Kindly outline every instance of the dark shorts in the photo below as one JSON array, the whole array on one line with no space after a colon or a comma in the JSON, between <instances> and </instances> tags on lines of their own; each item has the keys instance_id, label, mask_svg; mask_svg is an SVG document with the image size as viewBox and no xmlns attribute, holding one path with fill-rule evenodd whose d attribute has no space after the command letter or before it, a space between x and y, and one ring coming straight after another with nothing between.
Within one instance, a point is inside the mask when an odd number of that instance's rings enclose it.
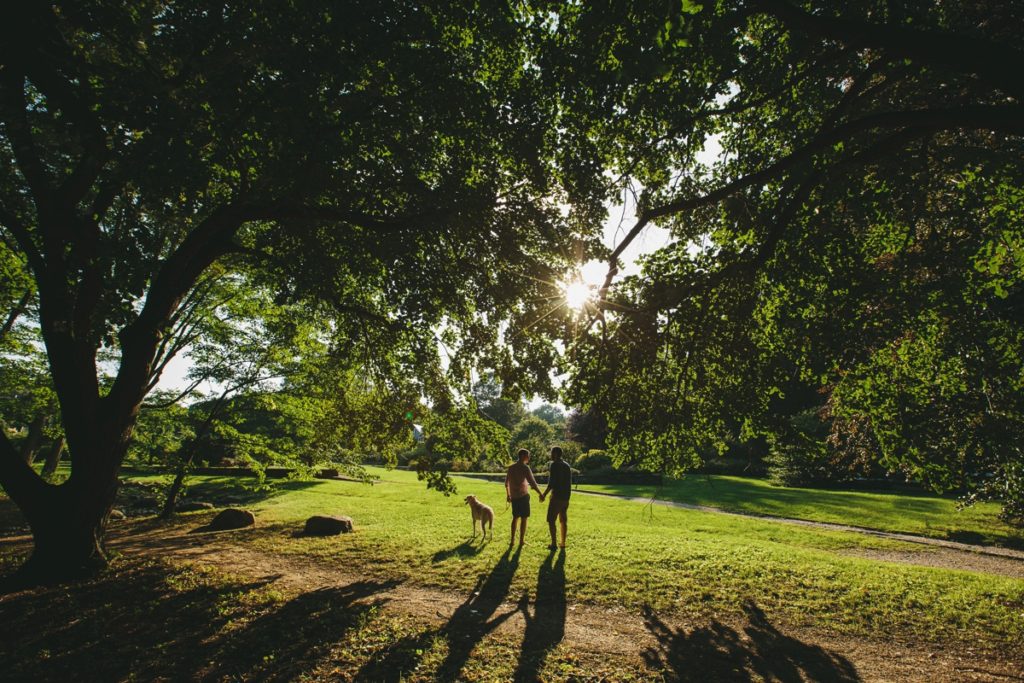
<instances>
[{"instance_id":1,"label":"dark shorts","mask_svg":"<svg viewBox=\"0 0 1024 683\"><path fill-rule=\"evenodd\" d=\"M559 499L551 496L547 511L547 522L554 522L560 514L567 516L567 509L569 505L569 499Z\"/></svg>"},{"instance_id":2,"label":"dark shorts","mask_svg":"<svg viewBox=\"0 0 1024 683\"><path fill-rule=\"evenodd\" d=\"M530 495L511 500L512 517L530 517Z\"/></svg>"}]
</instances>

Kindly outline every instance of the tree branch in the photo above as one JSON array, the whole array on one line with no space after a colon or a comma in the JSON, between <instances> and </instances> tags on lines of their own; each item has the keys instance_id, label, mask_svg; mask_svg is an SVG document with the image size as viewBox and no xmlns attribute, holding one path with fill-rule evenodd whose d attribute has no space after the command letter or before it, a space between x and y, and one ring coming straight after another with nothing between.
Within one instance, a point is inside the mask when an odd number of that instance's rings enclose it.
<instances>
[{"instance_id":1,"label":"tree branch","mask_svg":"<svg viewBox=\"0 0 1024 683\"><path fill-rule=\"evenodd\" d=\"M984 129L1024 135L1024 106L969 106L949 109L929 109L887 112L867 115L819 133L810 141L795 151L763 169L737 179L718 189L701 196L667 203L644 212L642 217L651 220L715 203L746 188L773 180L788 170L841 143L847 142L859 134L879 129L907 128L940 130L947 129Z\"/></svg>"},{"instance_id":2,"label":"tree branch","mask_svg":"<svg viewBox=\"0 0 1024 683\"><path fill-rule=\"evenodd\" d=\"M0 429L0 484L14 502L23 510L42 505L40 498L53 486L43 480L35 471L18 453L9 439L4 429Z\"/></svg>"},{"instance_id":3,"label":"tree branch","mask_svg":"<svg viewBox=\"0 0 1024 683\"><path fill-rule=\"evenodd\" d=\"M861 22L812 14L791 4L785 0L752 0L754 6L778 19L788 26L816 36L836 40L854 47L874 47L884 49L892 55L916 60L962 73L969 73L1018 97L1024 92L1024 52L1011 46L966 35L906 28L902 26Z\"/></svg>"},{"instance_id":4,"label":"tree branch","mask_svg":"<svg viewBox=\"0 0 1024 683\"><path fill-rule=\"evenodd\" d=\"M33 295L33 291L29 288L22 296L9 313L0 331L0 340L2 340L11 330L20 316L25 313Z\"/></svg>"}]
</instances>

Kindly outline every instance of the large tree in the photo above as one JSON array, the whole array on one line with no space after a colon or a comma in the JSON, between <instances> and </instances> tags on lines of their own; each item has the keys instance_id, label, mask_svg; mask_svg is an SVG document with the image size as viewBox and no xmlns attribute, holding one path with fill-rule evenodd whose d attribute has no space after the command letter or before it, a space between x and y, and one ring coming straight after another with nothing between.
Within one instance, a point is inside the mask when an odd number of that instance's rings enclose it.
<instances>
[{"instance_id":1,"label":"large tree","mask_svg":"<svg viewBox=\"0 0 1024 683\"><path fill-rule=\"evenodd\" d=\"M580 137L602 141L625 186L638 194L638 219L615 254L588 344L578 344L573 398L606 414L618 450L648 453L648 465L671 471L687 467L735 433L786 439L788 417L812 407L831 426L833 446L863 449L937 488L977 487L993 476L1002 486L1021 481L1024 398L1021 387L1024 241L1020 229L1024 115L1024 52L1017 46L1024 19L1020 2L792 2L788 0L747 0L733 3L665 5L654 11L648 3L589 3L564 9L545 64L588 85L570 94ZM671 229L676 242L647 259L643 276L612 284L621 248L652 223ZM716 160L703 156L708 144L722 148Z\"/></svg>"},{"instance_id":2,"label":"large tree","mask_svg":"<svg viewBox=\"0 0 1024 683\"><path fill-rule=\"evenodd\" d=\"M385 371L416 377L424 394L444 394L448 378L470 377L472 365L490 353L504 380L544 384L553 351L544 339L557 331L557 319L544 316L558 265L579 254L577 239L602 211L599 181L575 181L600 174L559 148L560 122L526 44L528 18L500 3L351 2L243 2L231 3L77 0L67 2L6 4L0 18L0 226L29 268L38 297L39 322L72 460L71 478L57 487L41 480L4 438L0 439L0 483L31 524L35 546L28 568L38 574L70 572L103 563L102 531L141 404L177 343L198 287L212 266L257 269L285 302L305 301L335 319L336 351L377 362ZM112 382L101 383L97 359L101 352L114 354ZM521 352L495 351L501 330ZM438 334L450 359L438 362Z\"/></svg>"}]
</instances>

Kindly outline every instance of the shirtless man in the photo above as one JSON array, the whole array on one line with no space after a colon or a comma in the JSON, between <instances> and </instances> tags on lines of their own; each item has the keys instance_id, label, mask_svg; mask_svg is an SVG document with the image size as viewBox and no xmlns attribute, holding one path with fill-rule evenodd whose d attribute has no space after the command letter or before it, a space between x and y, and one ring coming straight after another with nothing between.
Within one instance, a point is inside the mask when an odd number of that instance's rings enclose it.
<instances>
[{"instance_id":1,"label":"shirtless man","mask_svg":"<svg viewBox=\"0 0 1024 683\"><path fill-rule=\"evenodd\" d=\"M539 487L529 466L530 454L527 449L519 449L518 454L518 461L508 468L505 483L507 499L511 504L512 512L510 547L515 541L517 521L520 523L519 542L520 546L524 545L527 521L530 515L530 487L540 494Z\"/></svg>"}]
</instances>

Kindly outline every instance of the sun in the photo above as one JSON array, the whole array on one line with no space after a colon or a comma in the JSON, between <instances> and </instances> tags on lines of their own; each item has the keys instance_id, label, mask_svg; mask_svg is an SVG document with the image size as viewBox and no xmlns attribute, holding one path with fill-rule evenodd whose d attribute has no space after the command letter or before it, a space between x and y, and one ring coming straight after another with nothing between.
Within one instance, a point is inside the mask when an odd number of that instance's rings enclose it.
<instances>
[{"instance_id":1,"label":"sun","mask_svg":"<svg viewBox=\"0 0 1024 683\"><path fill-rule=\"evenodd\" d=\"M592 297L592 290L590 286L579 280L574 280L564 285L564 294L567 306L574 310L582 310Z\"/></svg>"}]
</instances>

